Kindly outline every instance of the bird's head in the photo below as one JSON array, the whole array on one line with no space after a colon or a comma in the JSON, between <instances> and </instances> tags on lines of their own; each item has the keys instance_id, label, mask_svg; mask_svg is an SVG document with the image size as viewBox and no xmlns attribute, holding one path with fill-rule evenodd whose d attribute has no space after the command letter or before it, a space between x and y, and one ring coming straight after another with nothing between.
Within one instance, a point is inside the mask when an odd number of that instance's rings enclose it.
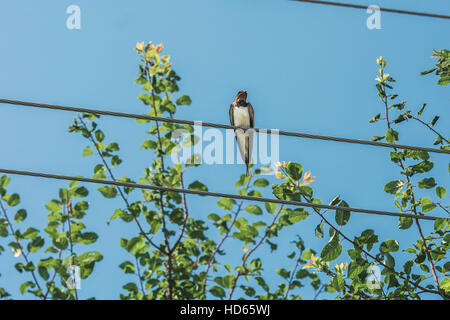
<instances>
[{"instance_id":1,"label":"bird's head","mask_svg":"<svg viewBox=\"0 0 450 320\"><path fill-rule=\"evenodd\" d=\"M238 104L240 101L245 102L246 102L247 96L247 91L243 90L240 90L236 95L235 99L235 103Z\"/></svg>"}]
</instances>

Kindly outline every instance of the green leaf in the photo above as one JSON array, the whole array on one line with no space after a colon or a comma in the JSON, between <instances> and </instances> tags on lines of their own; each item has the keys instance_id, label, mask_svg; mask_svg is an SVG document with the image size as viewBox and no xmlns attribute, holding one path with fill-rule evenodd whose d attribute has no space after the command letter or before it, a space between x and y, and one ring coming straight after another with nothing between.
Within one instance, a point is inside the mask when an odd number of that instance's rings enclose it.
<instances>
[{"instance_id":1,"label":"green leaf","mask_svg":"<svg viewBox=\"0 0 450 320\"><path fill-rule=\"evenodd\" d=\"M311 249L306 249L302 254L302 259L307 260L309 260L314 253L315 255L315 251Z\"/></svg>"},{"instance_id":2,"label":"green leaf","mask_svg":"<svg viewBox=\"0 0 450 320\"><path fill-rule=\"evenodd\" d=\"M146 105L151 105L152 100L150 96L147 94L143 94L145 93L138 95L138 99L139 99Z\"/></svg>"},{"instance_id":3,"label":"green leaf","mask_svg":"<svg viewBox=\"0 0 450 320\"><path fill-rule=\"evenodd\" d=\"M134 293L134 294L138 292L138 288L136 284L134 283L127 283L127 284L123 286L123 289L127 290L126 291Z\"/></svg>"},{"instance_id":4,"label":"green leaf","mask_svg":"<svg viewBox=\"0 0 450 320\"><path fill-rule=\"evenodd\" d=\"M19 209L15 215L14 220L16 223L19 222L23 221L27 217L27 213L26 210L22 209L20 209L20 211Z\"/></svg>"},{"instance_id":5,"label":"green leaf","mask_svg":"<svg viewBox=\"0 0 450 320\"><path fill-rule=\"evenodd\" d=\"M191 105L192 102L190 97L186 95L184 95L180 97L176 100L176 104L179 105Z\"/></svg>"},{"instance_id":6,"label":"green leaf","mask_svg":"<svg viewBox=\"0 0 450 320\"><path fill-rule=\"evenodd\" d=\"M41 266L39 267L38 268L38 272L40 275L44 280L48 280L50 276L47 270L47 268Z\"/></svg>"},{"instance_id":7,"label":"green leaf","mask_svg":"<svg viewBox=\"0 0 450 320\"><path fill-rule=\"evenodd\" d=\"M386 193L395 194L399 192L403 187L404 183L402 180L395 180L390 182L385 185L384 190Z\"/></svg>"},{"instance_id":8,"label":"green leaf","mask_svg":"<svg viewBox=\"0 0 450 320\"><path fill-rule=\"evenodd\" d=\"M380 118L381 114L379 112L378 114L371 118L369 122L372 123L377 122Z\"/></svg>"},{"instance_id":9,"label":"green leaf","mask_svg":"<svg viewBox=\"0 0 450 320\"><path fill-rule=\"evenodd\" d=\"M436 194L441 200L446 194L446 189L440 186L439 185L436 189Z\"/></svg>"},{"instance_id":10,"label":"green leaf","mask_svg":"<svg viewBox=\"0 0 450 320\"><path fill-rule=\"evenodd\" d=\"M374 244L378 242L378 237L372 229L366 229L368 230L364 230L359 237L355 238L355 242L361 246L366 245L368 250L371 250Z\"/></svg>"},{"instance_id":11,"label":"green leaf","mask_svg":"<svg viewBox=\"0 0 450 320\"><path fill-rule=\"evenodd\" d=\"M35 284L33 282L29 281L26 282L21 284L20 286L20 290L21 294L23 294L27 291L29 287L34 288L35 286Z\"/></svg>"},{"instance_id":12,"label":"green leaf","mask_svg":"<svg viewBox=\"0 0 450 320\"><path fill-rule=\"evenodd\" d=\"M405 114L401 114L394 120L395 121L393 122L397 124L402 122L408 119L408 118Z\"/></svg>"},{"instance_id":13,"label":"green leaf","mask_svg":"<svg viewBox=\"0 0 450 320\"><path fill-rule=\"evenodd\" d=\"M324 228L323 230L324 225L324 221L322 220L320 224L317 225L315 229L315 233L316 237L321 238L323 238L324 234Z\"/></svg>"},{"instance_id":14,"label":"green leaf","mask_svg":"<svg viewBox=\"0 0 450 320\"><path fill-rule=\"evenodd\" d=\"M309 214L305 209L301 208L297 208L293 210L289 209L286 210L288 214L288 215L289 222L293 223L291 224L299 222L305 219L309 216Z\"/></svg>"},{"instance_id":15,"label":"green leaf","mask_svg":"<svg viewBox=\"0 0 450 320\"><path fill-rule=\"evenodd\" d=\"M447 222L448 221L444 218L439 218L435 220L434 225L434 229L436 232L444 228Z\"/></svg>"},{"instance_id":16,"label":"green leaf","mask_svg":"<svg viewBox=\"0 0 450 320\"><path fill-rule=\"evenodd\" d=\"M87 146L83 151L83 157L88 156L93 154L93 152L90 146Z\"/></svg>"},{"instance_id":17,"label":"green leaf","mask_svg":"<svg viewBox=\"0 0 450 320\"><path fill-rule=\"evenodd\" d=\"M429 212L436 208L436 204L435 204L427 197L420 199L420 201L422 208L422 212L424 213Z\"/></svg>"},{"instance_id":18,"label":"green leaf","mask_svg":"<svg viewBox=\"0 0 450 320\"><path fill-rule=\"evenodd\" d=\"M119 145L117 144L119 143L112 142L114 143L110 143L106 148L106 149L108 152L112 152L119 151L120 149Z\"/></svg>"},{"instance_id":19,"label":"green leaf","mask_svg":"<svg viewBox=\"0 0 450 320\"><path fill-rule=\"evenodd\" d=\"M386 137L384 136L372 136L371 140L373 141L377 141L382 140Z\"/></svg>"},{"instance_id":20,"label":"green leaf","mask_svg":"<svg viewBox=\"0 0 450 320\"><path fill-rule=\"evenodd\" d=\"M324 246L321 252L321 259L326 262L326 261L330 261L334 260L339 257L342 251L342 247L340 243L339 242L339 236L337 232L336 232L329 242Z\"/></svg>"},{"instance_id":21,"label":"green leaf","mask_svg":"<svg viewBox=\"0 0 450 320\"><path fill-rule=\"evenodd\" d=\"M209 290L211 293L211 294L219 298L224 298L226 294L223 288L222 288L218 286L214 286Z\"/></svg>"},{"instance_id":22,"label":"green leaf","mask_svg":"<svg viewBox=\"0 0 450 320\"><path fill-rule=\"evenodd\" d=\"M40 237L37 237L30 242L28 243L27 248L30 253L32 253L36 252L43 247L43 246L45 242L44 238Z\"/></svg>"},{"instance_id":23,"label":"green leaf","mask_svg":"<svg viewBox=\"0 0 450 320\"><path fill-rule=\"evenodd\" d=\"M103 258L103 257L99 252L93 251L91 252L87 252L80 255L78 259L81 265L82 264L88 264L94 262L98 262L102 260Z\"/></svg>"},{"instance_id":24,"label":"green leaf","mask_svg":"<svg viewBox=\"0 0 450 320\"><path fill-rule=\"evenodd\" d=\"M17 193L13 193L15 194L5 196L5 199L8 205L11 207L17 206L20 202L20 197Z\"/></svg>"},{"instance_id":25,"label":"green leaf","mask_svg":"<svg viewBox=\"0 0 450 320\"><path fill-rule=\"evenodd\" d=\"M151 93L153 89L153 87L151 83L150 82L146 82L142 87L142 89Z\"/></svg>"},{"instance_id":26,"label":"green leaf","mask_svg":"<svg viewBox=\"0 0 450 320\"><path fill-rule=\"evenodd\" d=\"M389 107L391 108L395 108L399 110L403 110L406 104L406 101L403 101L403 102L395 104Z\"/></svg>"},{"instance_id":27,"label":"green leaf","mask_svg":"<svg viewBox=\"0 0 450 320\"><path fill-rule=\"evenodd\" d=\"M207 218L207 219L211 220L216 221L220 220L220 216L218 214L212 213L208 215Z\"/></svg>"},{"instance_id":28,"label":"green leaf","mask_svg":"<svg viewBox=\"0 0 450 320\"><path fill-rule=\"evenodd\" d=\"M99 252L93 251L91 252L87 252L80 255L78 259L80 264L80 275L82 279L86 279L93 271L96 262L102 261L103 257Z\"/></svg>"},{"instance_id":29,"label":"green leaf","mask_svg":"<svg viewBox=\"0 0 450 320\"><path fill-rule=\"evenodd\" d=\"M429 161L423 161L419 163L418 164L407 167L405 170L402 170L402 173L407 175L410 176L411 176L418 173L425 173L431 170L434 166L433 162Z\"/></svg>"},{"instance_id":30,"label":"green leaf","mask_svg":"<svg viewBox=\"0 0 450 320\"><path fill-rule=\"evenodd\" d=\"M232 210L234 204L236 203L234 199L225 198L221 198L217 203L218 206L224 208L226 210Z\"/></svg>"},{"instance_id":31,"label":"green leaf","mask_svg":"<svg viewBox=\"0 0 450 320\"><path fill-rule=\"evenodd\" d=\"M396 163L400 162L403 158L404 157L404 153L400 151L401 152L392 151L394 152L390 152L390 157L392 162Z\"/></svg>"},{"instance_id":32,"label":"green leaf","mask_svg":"<svg viewBox=\"0 0 450 320\"><path fill-rule=\"evenodd\" d=\"M262 213L262 209L259 206L255 205L247 205L244 210L252 214L259 215L263 214Z\"/></svg>"},{"instance_id":33,"label":"green leaf","mask_svg":"<svg viewBox=\"0 0 450 320\"><path fill-rule=\"evenodd\" d=\"M400 217L398 223L398 228L404 230L408 229L412 226L413 222L413 219L409 217Z\"/></svg>"},{"instance_id":34,"label":"green leaf","mask_svg":"<svg viewBox=\"0 0 450 320\"><path fill-rule=\"evenodd\" d=\"M340 209L336 210L336 212L335 219L338 225L342 226L347 224L350 218L350 214L351 214L349 210L345 210ZM339 207L348 208L349 206L345 201L341 201L339 205Z\"/></svg>"},{"instance_id":35,"label":"green leaf","mask_svg":"<svg viewBox=\"0 0 450 320\"><path fill-rule=\"evenodd\" d=\"M421 108L417 113L417 116L420 116L423 112L427 104L428 103L424 103Z\"/></svg>"},{"instance_id":36,"label":"green leaf","mask_svg":"<svg viewBox=\"0 0 450 320\"><path fill-rule=\"evenodd\" d=\"M100 130L96 130L98 131L95 131L95 136L98 142L102 142L103 141L105 137L104 133Z\"/></svg>"},{"instance_id":37,"label":"green leaf","mask_svg":"<svg viewBox=\"0 0 450 320\"><path fill-rule=\"evenodd\" d=\"M387 253L384 254L385 258L385 262L388 267L393 268L395 267L395 260L391 254Z\"/></svg>"},{"instance_id":38,"label":"green leaf","mask_svg":"<svg viewBox=\"0 0 450 320\"><path fill-rule=\"evenodd\" d=\"M295 180L296 181L300 180L302 176L302 165L293 162L289 162L287 166L287 172L291 178Z\"/></svg>"},{"instance_id":39,"label":"green leaf","mask_svg":"<svg viewBox=\"0 0 450 320\"><path fill-rule=\"evenodd\" d=\"M92 232L84 232L86 233L81 233L79 237L77 237L76 242L76 243L83 244L90 244L96 242L98 238L98 236L96 233Z\"/></svg>"},{"instance_id":40,"label":"green leaf","mask_svg":"<svg viewBox=\"0 0 450 320\"><path fill-rule=\"evenodd\" d=\"M285 279L288 279L290 275L290 272L283 268L280 268L276 270L276 273Z\"/></svg>"},{"instance_id":41,"label":"green leaf","mask_svg":"<svg viewBox=\"0 0 450 320\"><path fill-rule=\"evenodd\" d=\"M30 227L31 228L25 229L27 230L22 233L23 238L28 239L34 239L38 234L39 232L40 231L34 228Z\"/></svg>"},{"instance_id":42,"label":"green leaf","mask_svg":"<svg viewBox=\"0 0 450 320\"><path fill-rule=\"evenodd\" d=\"M190 190L203 191L208 191L208 188L204 184L197 180L196 180L188 186L189 191Z\"/></svg>"},{"instance_id":43,"label":"green leaf","mask_svg":"<svg viewBox=\"0 0 450 320\"><path fill-rule=\"evenodd\" d=\"M256 180L255 179L254 186L259 187L265 187L269 185L269 181L268 180L263 178L260 178Z\"/></svg>"},{"instance_id":44,"label":"green leaf","mask_svg":"<svg viewBox=\"0 0 450 320\"><path fill-rule=\"evenodd\" d=\"M422 159L423 160L427 160L429 159L429 155L428 152L419 150L404 150L405 157L410 158L416 160Z\"/></svg>"},{"instance_id":45,"label":"green leaf","mask_svg":"<svg viewBox=\"0 0 450 320\"><path fill-rule=\"evenodd\" d=\"M234 275L228 275L222 278L223 283L222 281L224 287L228 289L232 288L234 281Z\"/></svg>"},{"instance_id":46,"label":"green leaf","mask_svg":"<svg viewBox=\"0 0 450 320\"><path fill-rule=\"evenodd\" d=\"M276 211L277 207L277 204L276 203L266 202L265 205L266 210L270 213L272 214Z\"/></svg>"},{"instance_id":47,"label":"green leaf","mask_svg":"<svg viewBox=\"0 0 450 320\"><path fill-rule=\"evenodd\" d=\"M9 185L10 179L8 176L4 175L0 177L0 189L4 189Z\"/></svg>"},{"instance_id":48,"label":"green leaf","mask_svg":"<svg viewBox=\"0 0 450 320\"><path fill-rule=\"evenodd\" d=\"M67 249L68 245L68 240L65 233L60 233L56 235L56 236L53 240L53 245L59 249L63 250Z\"/></svg>"},{"instance_id":49,"label":"green leaf","mask_svg":"<svg viewBox=\"0 0 450 320\"><path fill-rule=\"evenodd\" d=\"M105 186L98 188L98 191L106 198L112 198L116 197L117 193L117 191L115 187L113 186Z\"/></svg>"},{"instance_id":50,"label":"green leaf","mask_svg":"<svg viewBox=\"0 0 450 320\"><path fill-rule=\"evenodd\" d=\"M339 292L343 290L344 288L345 283L343 277L339 275L335 275L332 279L331 283L332 287L338 291Z\"/></svg>"},{"instance_id":51,"label":"green leaf","mask_svg":"<svg viewBox=\"0 0 450 320\"><path fill-rule=\"evenodd\" d=\"M73 197L85 197L89 194L88 190L84 187L77 187L72 190L71 193Z\"/></svg>"},{"instance_id":52,"label":"green leaf","mask_svg":"<svg viewBox=\"0 0 450 320\"><path fill-rule=\"evenodd\" d=\"M450 278L446 277L448 278L443 278L440 283L440 288L445 291L445 293L449 294L450 292Z\"/></svg>"},{"instance_id":53,"label":"green leaf","mask_svg":"<svg viewBox=\"0 0 450 320\"><path fill-rule=\"evenodd\" d=\"M399 250L399 245L397 240L387 240L380 244L380 252L385 253L391 252L395 252Z\"/></svg>"},{"instance_id":54,"label":"green leaf","mask_svg":"<svg viewBox=\"0 0 450 320\"><path fill-rule=\"evenodd\" d=\"M396 141L398 141L398 136L399 136L398 132L391 128L389 128L386 133L386 141L391 144L395 144Z\"/></svg>"},{"instance_id":55,"label":"green leaf","mask_svg":"<svg viewBox=\"0 0 450 320\"><path fill-rule=\"evenodd\" d=\"M424 75L425 75L430 73L436 70L438 68L433 67L435 68L431 68L424 71L419 74Z\"/></svg>"},{"instance_id":56,"label":"green leaf","mask_svg":"<svg viewBox=\"0 0 450 320\"><path fill-rule=\"evenodd\" d=\"M134 264L129 261L126 261L122 263L118 266L123 270L124 273L129 274L134 274L135 270L135 268Z\"/></svg>"},{"instance_id":57,"label":"green leaf","mask_svg":"<svg viewBox=\"0 0 450 320\"><path fill-rule=\"evenodd\" d=\"M141 148L148 149L156 149L158 145L157 144L155 141L151 140L146 140L146 142L145 140L141 146Z\"/></svg>"},{"instance_id":58,"label":"green leaf","mask_svg":"<svg viewBox=\"0 0 450 320\"><path fill-rule=\"evenodd\" d=\"M441 78L438 80L438 84L444 86L450 84L450 74L449 76L445 76Z\"/></svg>"},{"instance_id":59,"label":"green leaf","mask_svg":"<svg viewBox=\"0 0 450 320\"><path fill-rule=\"evenodd\" d=\"M428 189L432 188L436 186L436 183L434 178L425 178L420 181L419 180L418 186L419 188L423 188Z\"/></svg>"},{"instance_id":60,"label":"green leaf","mask_svg":"<svg viewBox=\"0 0 450 320\"><path fill-rule=\"evenodd\" d=\"M249 181L251 177L243 174L239 177L241 178L237 181L236 180L235 187L237 188L241 187L245 185L247 185L247 184Z\"/></svg>"},{"instance_id":61,"label":"green leaf","mask_svg":"<svg viewBox=\"0 0 450 320\"><path fill-rule=\"evenodd\" d=\"M436 123L440 117L440 116L437 115L437 117L436 115L430 123L430 127L431 125L433 127Z\"/></svg>"}]
</instances>

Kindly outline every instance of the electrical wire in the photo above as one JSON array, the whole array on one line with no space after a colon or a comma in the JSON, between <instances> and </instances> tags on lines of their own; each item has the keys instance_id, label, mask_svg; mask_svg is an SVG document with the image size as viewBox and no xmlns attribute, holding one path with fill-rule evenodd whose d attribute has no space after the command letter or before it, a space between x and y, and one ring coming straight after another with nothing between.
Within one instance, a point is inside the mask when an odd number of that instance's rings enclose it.
<instances>
[{"instance_id":1,"label":"electrical wire","mask_svg":"<svg viewBox=\"0 0 450 320\"><path fill-rule=\"evenodd\" d=\"M137 119L153 121L158 121L181 124L196 125L206 127L225 129L249 129L239 127L221 124L188 120L160 117L109 111L105 110L81 108L77 107L71 107L23 101L4 99L0 99L0 103L21 106L33 107L46 109L66 111L86 113L90 113L100 115ZM295 137L331 141L357 144L374 146L401 149L413 150L444 154L450 154L450 150L416 146L397 144L393 144L374 141L346 138L320 135L296 132L283 131L272 129L252 128L256 132L261 132L269 134L278 134L278 135Z\"/></svg>"},{"instance_id":2,"label":"electrical wire","mask_svg":"<svg viewBox=\"0 0 450 320\"><path fill-rule=\"evenodd\" d=\"M84 182L97 184L112 185L119 187L123 187L154 190L165 192L172 192L205 196L219 197L233 199L261 202L266 202L280 204L296 206L323 209L348 211L357 213L361 213L390 216L419 219L426 220L449 219L431 216L425 216L385 211L365 209L318 204L296 201L283 200L232 194L196 190L182 189L167 187L132 183L97 179L81 177L69 176L44 173L27 171L4 169L0 169L0 173L35 177L51 179L74 181Z\"/></svg>"},{"instance_id":3,"label":"electrical wire","mask_svg":"<svg viewBox=\"0 0 450 320\"><path fill-rule=\"evenodd\" d=\"M390 12L395 13L411 15L430 17L435 18L450 19L450 16L448 15L429 13L410 11L397 9L381 8L380 6L380 11ZM354 4L327 1L313 0L290 0L292 1L312 3L317 4L337 6L353 8L361 9L365 10L371 6L367 6Z\"/></svg>"}]
</instances>

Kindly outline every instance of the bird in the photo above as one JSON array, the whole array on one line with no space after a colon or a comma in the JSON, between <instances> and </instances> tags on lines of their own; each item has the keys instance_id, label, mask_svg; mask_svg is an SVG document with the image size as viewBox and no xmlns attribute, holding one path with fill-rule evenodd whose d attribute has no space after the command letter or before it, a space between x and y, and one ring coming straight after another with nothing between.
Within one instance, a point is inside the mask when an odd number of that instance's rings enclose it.
<instances>
[{"instance_id":1,"label":"bird","mask_svg":"<svg viewBox=\"0 0 450 320\"><path fill-rule=\"evenodd\" d=\"M254 127L254 110L251 103L247 102L247 91L241 89L236 95L234 101L229 108L229 114L231 126L241 127L243 129L234 129L235 136L242 159L246 166L246 175L249 176L249 165L251 161L253 142L253 138L254 130L248 130Z\"/></svg>"}]
</instances>

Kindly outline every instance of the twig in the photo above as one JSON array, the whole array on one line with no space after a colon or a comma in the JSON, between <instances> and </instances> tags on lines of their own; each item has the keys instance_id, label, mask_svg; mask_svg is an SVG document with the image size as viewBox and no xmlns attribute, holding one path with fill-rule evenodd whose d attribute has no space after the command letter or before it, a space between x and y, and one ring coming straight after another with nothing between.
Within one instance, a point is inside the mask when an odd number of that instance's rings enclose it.
<instances>
[{"instance_id":1,"label":"twig","mask_svg":"<svg viewBox=\"0 0 450 320\"><path fill-rule=\"evenodd\" d=\"M87 126L81 117L79 115L79 119L89 134L89 138L96 149L97 152L102 161L110 176L110 177L113 181L117 181L114 176L108 164L102 154L90 131L88 130ZM145 232L142 227L138 219L133 215L134 220L137 225L139 229L141 234L145 237L148 242L160 252L165 254L165 251L161 249L161 247L155 244L151 239ZM120 187L116 186L116 190L117 189L127 208L128 210L129 206L129 203L127 199L124 195Z\"/></svg>"},{"instance_id":2,"label":"twig","mask_svg":"<svg viewBox=\"0 0 450 320\"><path fill-rule=\"evenodd\" d=\"M291 273L290 278L288 282L287 287L285 294L284 299L287 299L288 297L289 292L291 288L291 285L293 281L294 277L295 274L299 264L300 264L301 255L301 251L300 250L299 256L296 261L296 263Z\"/></svg>"},{"instance_id":3,"label":"twig","mask_svg":"<svg viewBox=\"0 0 450 320\"><path fill-rule=\"evenodd\" d=\"M67 205L68 219L68 235L70 246L70 251L72 257L74 255L73 246L72 236L71 225L72 207L71 199L68 199ZM78 300L78 294L76 286L75 285L74 291L76 300Z\"/></svg>"},{"instance_id":4,"label":"twig","mask_svg":"<svg viewBox=\"0 0 450 320\"><path fill-rule=\"evenodd\" d=\"M140 270L139 263L137 256L135 256L136 264L137 275L140 283L140 287L142 292L143 297L145 300L146 294L145 289L144 288Z\"/></svg>"},{"instance_id":5,"label":"twig","mask_svg":"<svg viewBox=\"0 0 450 320\"><path fill-rule=\"evenodd\" d=\"M443 206L442 206L440 202L435 203L448 214L450 214L450 211Z\"/></svg>"},{"instance_id":6,"label":"twig","mask_svg":"<svg viewBox=\"0 0 450 320\"><path fill-rule=\"evenodd\" d=\"M313 208L314 211L322 218L324 222L334 230L340 234L345 240L351 243L354 247L359 249L362 252L368 257L369 257L381 265L395 274L402 279L407 281L415 287L430 293L440 294L440 292L438 291L425 288L411 281L403 276L397 272L392 268L381 261L364 249L358 245L335 227L331 224L317 208ZM308 200L309 199L305 197L305 199L307 199Z\"/></svg>"},{"instance_id":7,"label":"twig","mask_svg":"<svg viewBox=\"0 0 450 320\"><path fill-rule=\"evenodd\" d=\"M246 262L252 253L261 245L266 238L268 234L268 230L275 224L277 219L281 212L284 207L282 205L274 217L271 223L266 229L266 231L264 235L254 246L244 257L241 265L241 269L245 268L245 266ZM239 270L236 275L234 280L232 288L231 288L228 296L228 300L231 300L233 294L237 285L238 280L243 273Z\"/></svg>"},{"instance_id":8,"label":"twig","mask_svg":"<svg viewBox=\"0 0 450 320\"><path fill-rule=\"evenodd\" d=\"M223 244L228 237L234 225L241 210L244 200L241 200L236 211L235 212L232 220L227 232L224 235L214 250L207 263L206 269L205 272L205 277L203 283L203 294L205 294L206 290L206 284L211 264L214 259L215 256L220 249ZM245 189L249 189L248 188L253 177L253 175L251 175Z\"/></svg>"},{"instance_id":9,"label":"twig","mask_svg":"<svg viewBox=\"0 0 450 320\"><path fill-rule=\"evenodd\" d=\"M423 242L423 247L430 265L434 280L440 296L442 296L445 300L445 296L442 293L440 287L438 278L435 270L435 266L428 248L426 239L423 234L419 219L415 218L415 221L421 238ZM384 97L383 101L385 105L385 109L387 124L388 129L392 129L388 120L389 116L388 104L387 99L386 88L386 84L382 82L384 93ZM399 159L398 163L404 173L405 168L404 167L403 160ZM404 174L405 179L407 180L407 184L410 185L412 184L408 175ZM419 215L415 206L411 206L415 216L419 216ZM415 203L415 198L413 190L411 193L412 203ZM381 78L385 78L383 73L385 72L381 71ZM437 133L436 131L424 123L424 124ZM419 119L415 119L422 123L424 122ZM393 149L397 152L397 147Z\"/></svg>"},{"instance_id":10,"label":"twig","mask_svg":"<svg viewBox=\"0 0 450 320\"><path fill-rule=\"evenodd\" d=\"M10 221L5 208L1 199L0 200L0 207L7 222L9 226L12 235L15 239L15 241L19 247L21 253L27 265L29 262L27 255L24 250L18 239L15 236L15 231L12 225L11 221ZM42 295L42 291L36 276L34 272L34 270L31 270L32 277L38 289L41 291L40 295L41 299L45 297Z\"/></svg>"},{"instance_id":11,"label":"twig","mask_svg":"<svg viewBox=\"0 0 450 320\"><path fill-rule=\"evenodd\" d=\"M432 127L428 124L423 121L419 118L414 116L410 116L413 117L411 118L419 122L424 125L429 129L435 133L438 136L449 144L450 144L450 141L447 139Z\"/></svg>"}]
</instances>

